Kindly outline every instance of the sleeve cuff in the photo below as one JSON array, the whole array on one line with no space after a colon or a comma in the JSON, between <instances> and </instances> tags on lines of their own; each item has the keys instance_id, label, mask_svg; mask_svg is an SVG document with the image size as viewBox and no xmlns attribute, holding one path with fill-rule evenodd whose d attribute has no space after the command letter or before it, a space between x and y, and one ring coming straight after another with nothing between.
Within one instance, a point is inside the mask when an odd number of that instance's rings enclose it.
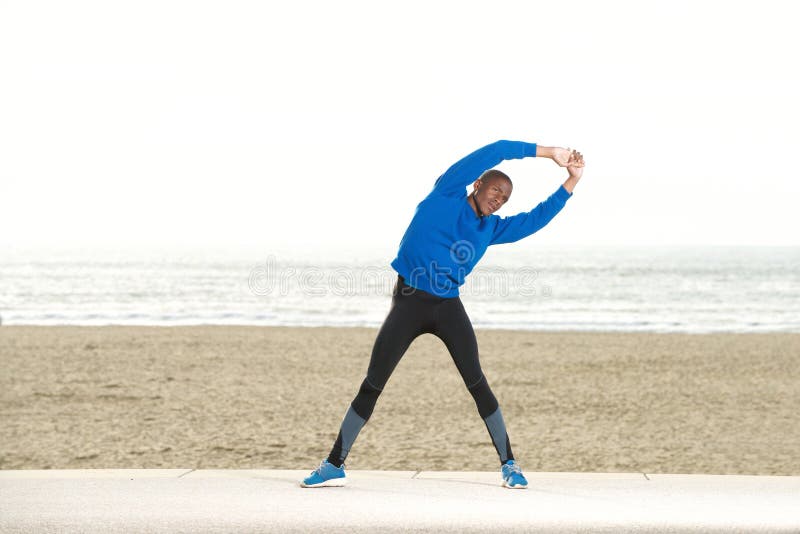
<instances>
[{"instance_id":1,"label":"sleeve cuff","mask_svg":"<svg viewBox=\"0 0 800 534\"><path fill-rule=\"evenodd\" d=\"M555 192L554 196L558 199L565 202L567 200L571 197L573 193L568 192L564 187L562 184L556 192Z\"/></svg>"}]
</instances>

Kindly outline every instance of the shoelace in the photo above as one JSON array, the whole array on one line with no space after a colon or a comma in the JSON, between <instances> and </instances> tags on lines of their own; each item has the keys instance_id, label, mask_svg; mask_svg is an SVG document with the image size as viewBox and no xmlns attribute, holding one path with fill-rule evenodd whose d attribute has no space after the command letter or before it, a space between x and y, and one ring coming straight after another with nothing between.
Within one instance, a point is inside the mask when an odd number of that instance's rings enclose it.
<instances>
[{"instance_id":1,"label":"shoelace","mask_svg":"<svg viewBox=\"0 0 800 534\"><path fill-rule=\"evenodd\" d=\"M515 463L513 464L506 464L505 467L508 474L515 473L522 475L522 472L520 466Z\"/></svg>"},{"instance_id":2,"label":"shoelace","mask_svg":"<svg viewBox=\"0 0 800 534\"><path fill-rule=\"evenodd\" d=\"M322 475L321 473L322 469L325 464L325 460L323 460L320 464L318 468L313 472L315 472L321 476ZM340 468L343 469L345 468L345 465L344 462Z\"/></svg>"}]
</instances>

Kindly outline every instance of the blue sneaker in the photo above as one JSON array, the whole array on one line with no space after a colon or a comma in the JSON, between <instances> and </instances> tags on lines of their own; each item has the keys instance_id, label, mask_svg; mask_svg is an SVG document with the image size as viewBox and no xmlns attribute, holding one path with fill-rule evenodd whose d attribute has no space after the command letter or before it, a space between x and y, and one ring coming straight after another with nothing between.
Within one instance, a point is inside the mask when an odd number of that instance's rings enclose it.
<instances>
[{"instance_id":1,"label":"blue sneaker","mask_svg":"<svg viewBox=\"0 0 800 534\"><path fill-rule=\"evenodd\" d=\"M504 464L502 465L501 472L503 480L503 486L512 489L523 489L527 488L527 481L522 473L521 469L514 460L509 460Z\"/></svg>"},{"instance_id":2,"label":"blue sneaker","mask_svg":"<svg viewBox=\"0 0 800 534\"><path fill-rule=\"evenodd\" d=\"M338 468L332 464L326 459L321 462L320 466L301 482L301 487L311 487L344 486L346 482L346 477L344 468L344 464Z\"/></svg>"}]
</instances>

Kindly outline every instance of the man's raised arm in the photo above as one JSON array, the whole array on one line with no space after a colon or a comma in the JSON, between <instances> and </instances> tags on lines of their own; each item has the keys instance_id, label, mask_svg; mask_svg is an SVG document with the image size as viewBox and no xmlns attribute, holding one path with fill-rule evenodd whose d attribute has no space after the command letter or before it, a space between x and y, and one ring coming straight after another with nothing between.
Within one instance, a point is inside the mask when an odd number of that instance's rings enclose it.
<instances>
[{"instance_id":1,"label":"man's raised arm","mask_svg":"<svg viewBox=\"0 0 800 534\"><path fill-rule=\"evenodd\" d=\"M531 235L549 223L563 208L566 202L572 195L573 189L580 179L585 165L582 154L575 150L571 152L567 150L566 165L569 176L562 186L546 200L538 205L531 211L515 215L510 217L498 218L495 226L490 244L510 243Z\"/></svg>"},{"instance_id":2,"label":"man's raised arm","mask_svg":"<svg viewBox=\"0 0 800 534\"><path fill-rule=\"evenodd\" d=\"M434 190L442 194L460 196L465 194L465 188L474 182L485 171L492 168L505 160L529 157L549 157L563 167L569 159L570 151L566 149L555 147L545 147L539 146L535 143L501 140L483 147L475 151L457 162L438 178L434 186Z\"/></svg>"}]
</instances>

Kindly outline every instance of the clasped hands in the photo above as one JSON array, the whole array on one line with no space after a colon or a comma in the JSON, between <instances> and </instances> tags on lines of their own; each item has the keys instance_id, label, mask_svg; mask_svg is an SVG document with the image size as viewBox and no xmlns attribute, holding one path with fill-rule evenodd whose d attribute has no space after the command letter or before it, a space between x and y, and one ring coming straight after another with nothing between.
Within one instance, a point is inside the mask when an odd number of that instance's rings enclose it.
<instances>
[{"instance_id":1,"label":"clasped hands","mask_svg":"<svg viewBox=\"0 0 800 534\"><path fill-rule=\"evenodd\" d=\"M574 149L558 148L553 148L552 158L560 167L576 167L580 168L584 167L584 161L581 153Z\"/></svg>"},{"instance_id":2,"label":"clasped hands","mask_svg":"<svg viewBox=\"0 0 800 534\"><path fill-rule=\"evenodd\" d=\"M570 149L554 147L551 158L561 167L566 167L571 177L577 180L581 177L583 168L585 164L581 153L574 149L570 150Z\"/></svg>"}]
</instances>

